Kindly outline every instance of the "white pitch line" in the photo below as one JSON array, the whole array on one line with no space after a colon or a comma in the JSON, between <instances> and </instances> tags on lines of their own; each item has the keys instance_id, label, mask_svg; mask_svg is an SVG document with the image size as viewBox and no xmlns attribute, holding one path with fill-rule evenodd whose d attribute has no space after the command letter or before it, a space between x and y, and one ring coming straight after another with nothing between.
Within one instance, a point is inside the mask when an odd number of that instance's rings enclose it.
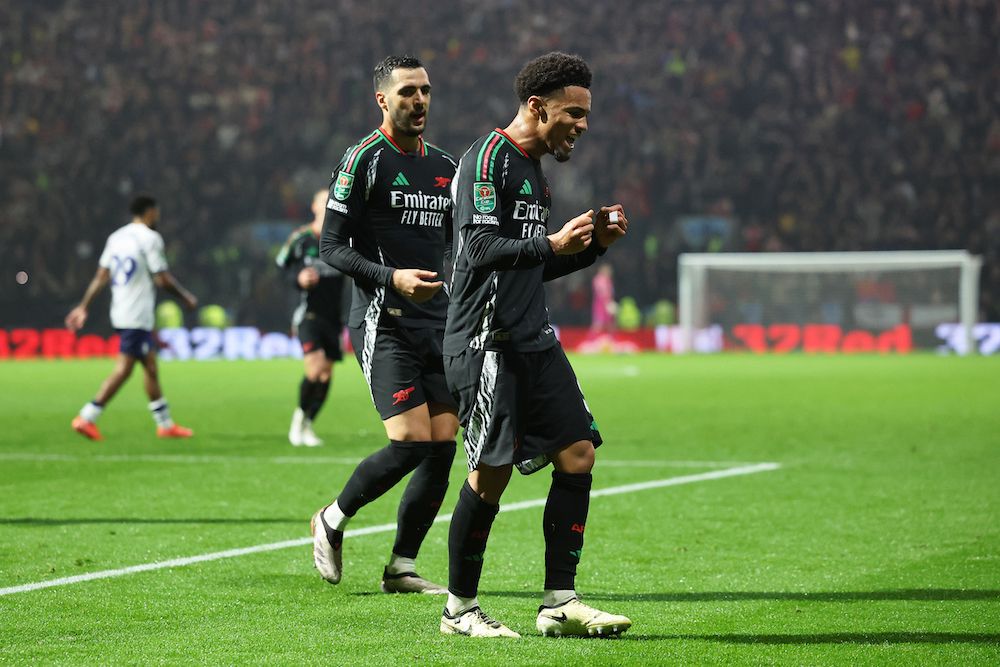
<instances>
[{"instance_id":1,"label":"white pitch line","mask_svg":"<svg viewBox=\"0 0 1000 667\"><path fill-rule=\"evenodd\" d=\"M135 573L186 566L192 564L306 545L313 541L312 537L297 539L188 557L84 574L4 588L0 588L0 596L101 579L112 578ZM644 490L751 474L778 469L782 465L778 463L762 463L741 467L606 488L591 491L591 498L629 493ZM345 538L392 531L396 530L396 523L344 531ZM544 506L546 502L545 498L509 504L500 506L500 512L508 512ZM436 517L435 523L450 521L452 514Z\"/></svg>"},{"instance_id":2,"label":"white pitch line","mask_svg":"<svg viewBox=\"0 0 1000 667\"><path fill-rule=\"evenodd\" d=\"M0 460L32 462L71 462L94 463L168 463L191 464L221 464L266 462L276 464L294 463L315 464L329 463L333 464L356 465L362 461L363 457L258 457L195 455L77 455L20 453L0 453Z\"/></svg>"},{"instance_id":3,"label":"white pitch line","mask_svg":"<svg viewBox=\"0 0 1000 667\"><path fill-rule=\"evenodd\" d=\"M358 465L363 459L359 457L311 457L307 456L263 457L199 455L88 455L21 453L0 453L0 461L45 462L123 463L223 464L264 462L274 464L321 464ZM655 460L616 460L598 459L599 465L610 467L666 467L689 468L727 468L751 465L747 462L725 461L677 461ZM466 466L465 460L456 460L455 465Z\"/></svg>"}]
</instances>

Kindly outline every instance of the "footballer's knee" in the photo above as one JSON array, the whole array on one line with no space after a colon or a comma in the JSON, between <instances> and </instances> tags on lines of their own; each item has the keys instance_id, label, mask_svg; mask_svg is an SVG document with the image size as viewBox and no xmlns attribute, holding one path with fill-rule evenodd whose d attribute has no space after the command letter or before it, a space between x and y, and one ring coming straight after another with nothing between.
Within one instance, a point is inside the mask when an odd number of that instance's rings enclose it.
<instances>
[{"instance_id":1,"label":"footballer's knee","mask_svg":"<svg viewBox=\"0 0 1000 667\"><path fill-rule=\"evenodd\" d=\"M426 404L422 404L411 409L383 420L386 433L390 440L410 442L425 442L433 440L431 422Z\"/></svg>"},{"instance_id":2,"label":"footballer's knee","mask_svg":"<svg viewBox=\"0 0 1000 667\"><path fill-rule=\"evenodd\" d=\"M428 407L430 415L431 427L431 438L435 441L445 441L449 440L454 441L457 436L459 428L459 422L456 409L449 405L438 403L429 403Z\"/></svg>"},{"instance_id":3,"label":"footballer's knee","mask_svg":"<svg viewBox=\"0 0 1000 667\"><path fill-rule=\"evenodd\" d=\"M314 377L309 379L314 382L324 383L328 383L332 380L333 368L332 362L324 358L314 371Z\"/></svg>"},{"instance_id":4,"label":"footballer's knee","mask_svg":"<svg viewBox=\"0 0 1000 667\"><path fill-rule=\"evenodd\" d=\"M497 467L480 465L470 473L468 479L469 484L473 491L484 501L491 504L498 504L501 497L511 477L513 466L509 464Z\"/></svg>"},{"instance_id":5,"label":"footballer's knee","mask_svg":"<svg viewBox=\"0 0 1000 667\"><path fill-rule=\"evenodd\" d=\"M124 381L130 377L133 371L135 363L133 359L125 357L127 358L120 358L117 362L112 372L112 376Z\"/></svg>"},{"instance_id":6,"label":"footballer's knee","mask_svg":"<svg viewBox=\"0 0 1000 667\"><path fill-rule=\"evenodd\" d=\"M595 449L592 442L588 440L582 440L567 446L549 456L556 470L560 472L571 474L586 474L591 472L595 462Z\"/></svg>"},{"instance_id":7,"label":"footballer's knee","mask_svg":"<svg viewBox=\"0 0 1000 667\"><path fill-rule=\"evenodd\" d=\"M324 383L330 381L332 374L332 362L325 355L325 351L321 349L310 351L305 355L304 360L305 371L304 374L307 380L311 382L319 382Z\"/></svg>"}]
</instances>

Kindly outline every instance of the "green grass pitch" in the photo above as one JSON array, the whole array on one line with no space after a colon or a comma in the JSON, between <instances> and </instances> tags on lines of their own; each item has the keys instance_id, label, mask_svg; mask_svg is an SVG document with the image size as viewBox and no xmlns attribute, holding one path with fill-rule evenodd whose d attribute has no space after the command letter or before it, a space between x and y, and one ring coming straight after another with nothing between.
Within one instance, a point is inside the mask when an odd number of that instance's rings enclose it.
<instances>
[{"instance_id":1,"label":"green grass pitch","mask_svg":"<svg viewBox=\"0 0 1000 667\"><path fill-rule=\"evenodd\" d=\"M542 584L541 507L500 513L492 534L479 596L485 610L525 636L520 640L476 640L439 634L441 596L383 596L376 588L393 539L387 530L345 540L345 581L333 587L318 578L307 544L30 590L25 585L309 537L308 518L340 489L358 460L386 442L357 365L351 358L338 365L329 399L316 424L325 448L292 448L285 438L302 371L296 361L163 363L161 377L176 420L197 432L191 441L157 441L137 374L108 408L99 424L107 441L93 444L70 431L69 422L111 369L110 361L2 363L0 372L0 665L852 665L1000 665L1000 358L909 356L574 356L573 362L605 440L595 470L595 490L687 476L688 482L594 497L577 587L591 604L632 618L634 627L619 640L543 639L533 627ZM442 583L447 577L447 524L433 527L418 561L420 573ZM350 529L392 524L402 485L358 513ZM511 480L504 504L545 498L549 470ZM703 475L766 462L781 464L777 469L713 478ZM443 512L451 512L465 469L460 453Z\"/></svg>"}]
</instances>

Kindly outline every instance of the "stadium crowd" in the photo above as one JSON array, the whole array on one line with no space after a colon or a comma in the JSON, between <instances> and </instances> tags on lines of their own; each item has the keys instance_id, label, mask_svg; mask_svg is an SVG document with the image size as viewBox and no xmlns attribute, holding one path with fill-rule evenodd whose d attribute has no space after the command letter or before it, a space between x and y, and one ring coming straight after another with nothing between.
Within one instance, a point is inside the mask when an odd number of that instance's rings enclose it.
<instances>
[{"instance_id":1,"label":"stadium crowd","mask_svg":"<svg viewBox=\"0 0 1000 667\"><path fill-rule=\"evenodd\" d=\"M124 220L127 199L142 191L160 199L171 269L195 291L234 311L240 324L285 327L287 310L267 320L274 262L249 255L239 236L248 220L305 219L313 190L324 185L345 148L380 122L371 101L371 69L385 54L409 52L425 60L434 88L434 116L426 138L457 156L476 138L511 116L517 104L509 84L524 61L551 49L580 53L596 71L590 129L570 163L547 169L557 197L552 214L562 220L599 203L622 202L633 224L613 262L617 295L631 295L643 309L676 296L676 255L686 250L788 251L963 248L984 256L980 317L1000 321L1000 12L994 0L681 0L665 3L626 0L539 4L521 0L442 2L367 0L109 0L99 3L0 0L0 264L6 272L0 290L6 325L54 326L89 282L103 238ZM590 272L565 280L549 293L556 323L589 324ZM733 219L735 234L693 245L673 224L679 216L704 214ZM30 276L23 287L10 278L22 269ZM15 321L30 311L33 322Z\"/></svg>"}]
</instances>

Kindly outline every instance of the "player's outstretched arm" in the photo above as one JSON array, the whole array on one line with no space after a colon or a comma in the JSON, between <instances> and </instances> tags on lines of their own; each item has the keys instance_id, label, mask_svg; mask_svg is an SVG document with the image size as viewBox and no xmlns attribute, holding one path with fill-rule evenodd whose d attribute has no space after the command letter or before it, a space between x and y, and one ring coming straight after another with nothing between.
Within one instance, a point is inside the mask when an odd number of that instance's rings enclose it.
<instances>
[{"instance_id":1,"label":"player's outstretched arm","mask_svg":"<svg viewBox=\"0 0 1000 667\"><path fill-rule=\"evenodd\" d=\"M74 332L79 331L84 325L88 316L89 308L93 301L108 283L110 279L110 271L104 267L99 267L96 272L94 277L90 283L80 304L71 311L66 317L64 322L67 328Z\"/></svg>"},{"instance_id":2,"label":"player's outstretched arm","mask_svg":"<svg viewBox=\"0 0 1000 667\"><path fill-rule=\"evenodd\" d=\"M154 274L153 278L158 287L181 300L189 311L197 307L198 301L196 297L188 291L167 271L164 271Z\"/></svg>"},{"instance_id":3,"label":"player's outstretched arm","mask_svg":"<svg viewBox=\"0 0 1000 667\"><path fill-rule=\"evenodd\" d=\"M603 248L607 248L626 234L628 222L621 204L615 204L609 207L602 206L596 217L594 235L597 241Z\"/></svg>"},{"instance_id":4,"label":"player's outstretched arm","mask_svg":"<svg viewBox=\"0 0 1000 667\"><path fill-rule=\"evenodd\" d=\"M546 237L555 255L572 255L583 251L590 245L595 227L593 217L594 213L592 209L587 212L570 220L557 232Z\"/></svg>"},{"instance_id":5,"label":"player's outstretched arm","mask_svg":"<svg viewBox=\"0 0 1000 667\"><path fill-rule=\"evenodd\" d=\"M443 280L432 281L438 274L432 271L417 269L395 269L392 276L392 287L402 295L416 303L422 303L433 297L443 286Z\"/></svg>"}]
</instances>

